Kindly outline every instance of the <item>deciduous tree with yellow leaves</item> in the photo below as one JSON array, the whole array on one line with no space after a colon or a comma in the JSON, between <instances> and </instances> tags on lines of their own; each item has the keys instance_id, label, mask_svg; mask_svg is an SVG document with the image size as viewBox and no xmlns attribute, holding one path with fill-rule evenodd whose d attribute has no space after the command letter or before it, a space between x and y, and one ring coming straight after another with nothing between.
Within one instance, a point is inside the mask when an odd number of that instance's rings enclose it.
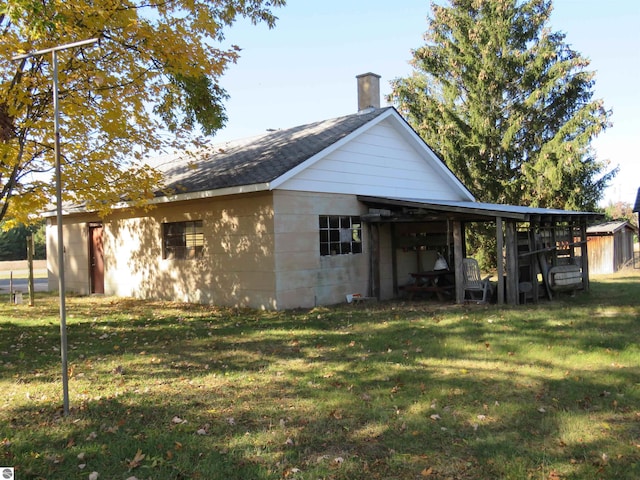
<instances>
[{"instance_id":1,"label":"deciduous tree with yellow leaves","mask_svg":"<svg viewBox=\"0 0 640 480\"><path fill-rule=\"evenodd\" d=\"M0 0L0 219L25 221L30 214L42 210L53 197L54 187L49 179L54 163L53 105L50 56L33 56L17 61L12 59L17 55L96 37L100 39L100 45L63 51L58 54L61 146L64 201L84 201L88 208L106 213L111 205L124 199L136 203L149 198L160 185L159 173L140 162L151 151L182 148L198 143L198 133L211 134L223 126L226 119L223 103L227 96L218 81L228 65L238 59L239 47L222 48L228 28L240 17L274 26L276 18L272 9L285 5L285 0L74 0Z\"/></svg>"}]
</instances>

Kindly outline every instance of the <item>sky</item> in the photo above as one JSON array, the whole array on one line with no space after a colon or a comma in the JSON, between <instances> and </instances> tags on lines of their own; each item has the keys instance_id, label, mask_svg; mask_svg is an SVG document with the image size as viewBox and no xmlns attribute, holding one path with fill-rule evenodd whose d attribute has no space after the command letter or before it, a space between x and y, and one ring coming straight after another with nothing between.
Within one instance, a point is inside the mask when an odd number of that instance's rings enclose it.
<instances>
[{"instance_id":1,"label":"sky","mask_svg":"<svg viewBox=\"0 0 640 480\"><path fill-rule=\"evenodd\" d=\"M357 112L356 75L370 71L381 75L382 106L388 105L384 98L391 90L389 82L395 78L407 76L411 73L411 50L424 45L423 34L427 28L426 18L431 10L429 0L288 0L286 6L275 11L278 19L275 29L240 21L227 31L227 43L241 46L241 57L223 76L221 83L231 97L226 103L227 126L216 135L216 142L262 134L268 129L286 128ZM588 69L597 72L593 98L603 99L606 108L612 110L612 126L593 141L599 159L608 160L611 168L619 167L619 173L606 191L601 205L619 201L633 204L640 184L640 156L636 143L640 136L640 89L637 85L640 73L640 0L554 0L550 26L553 31L561 31L566 35L565 42L592 62Z\"/></svg>"}]
</instances>

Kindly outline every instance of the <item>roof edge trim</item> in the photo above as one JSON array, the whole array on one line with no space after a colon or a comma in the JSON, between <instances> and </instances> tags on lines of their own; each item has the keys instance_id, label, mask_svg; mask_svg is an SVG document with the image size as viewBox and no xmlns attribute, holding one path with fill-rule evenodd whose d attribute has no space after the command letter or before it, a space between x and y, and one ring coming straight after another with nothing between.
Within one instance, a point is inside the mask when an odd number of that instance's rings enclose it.
<instances>
[{"instance_id":1,"label":"roof edge trim","mask_svg":"<svg viewBox=\"0 0 640 480\"><path fill-rule=\"evenodd\" d=\"M239 194L260 192L263 191L270 191L271 187L269 183L261 183L257 184L244 185L219 189L159 196L152 199L146 202L147 205L161 205L169 203L196 200ZM94 213L96 210L90 210L82 206L72 206L67 208L63 208L63 216L77 214ZM124 201L113 205L111 210L120 210L134 207L133 203ZM43 212L42 218L48 218L56 216L55 210Z\"/></svg>"}]
</instances>

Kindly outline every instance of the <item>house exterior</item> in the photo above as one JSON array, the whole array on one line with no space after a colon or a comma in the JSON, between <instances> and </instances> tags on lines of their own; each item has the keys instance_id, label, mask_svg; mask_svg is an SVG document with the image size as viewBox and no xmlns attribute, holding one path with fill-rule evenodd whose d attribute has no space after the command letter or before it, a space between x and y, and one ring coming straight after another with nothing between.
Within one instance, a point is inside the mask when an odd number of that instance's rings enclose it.
<instances>
[{"instance_id":1,"label":"house exterior","mask_svg":"<svg viewBox=\"0 0 640 480\"><path fill-rule=\"evenodd\" d=\"M168 186L176 193L157 197L149 211L118 207L107 219L81 210L68 210L63 223L65 243L65 282L68 290L83 294L97 293L273 309L314 306L342 301L349 292L367 292L369 279L368 240L359 217L368 211L357 195L381 195L473 201L473 196L423 142L394 108L370 108L352 115L267 134L247 140L216 145L201 153L196 165L190 156L172 158L157 167L165 172ZM55 218L48 219L48 252L56 252ZM48 256L50 289L58 285L56 258ZM393 294L390 282L382 287L381 298L390 298Z\"/></svg>"},{"instance_id":2,"label":"house exterior","mask_svg":"<svg viewBox=\"0 0 640 480\"><path fill-rule=\"evenodd\" d=\"M595 274L606 274L615 273L633 260L634 250L634 236L637 232L637 229L627 221L614 221L590 226L587 230L588 248L590 271Z\"/></svg>"},{"instance_id":3,"label":"house exterior","mask_svg":"<svg viewBox=\"0 0 640 480\"><path fill-rule=\"evenodd\" d=\"M65 289L82 294L103 293L110 295L204 303L264 309L286 309L344 302L346 294L359 293L383 299L394 298L413 271L434 268L424 262L436 251L445 255L457 278L461 278L461 263L464 255L463 224L470 221L496 221L499 226L506 225L507 245L514 244L516 221L534 224L575 221L583 234L591 214L508 206L480 204L393 107L379 108L379 76L371 73L358 76L358 113L288 129L270 132L250 139L214 145L193 154L161 159L156 166L163 172L171 194L160 193L150 202L152 209L136 209L121 204L105 219L80 207L66 209L63 223ZM517 251L507 249L507 302L518 303ZM47 252L57 252L56 218L51 216L47 224ZM48 258L50 290L58 286L58 258L51 254ZM465 292L456 280L455 300L461 301ZM588 285L588 268L581 269Z\"/></svg>"}]
</instances>

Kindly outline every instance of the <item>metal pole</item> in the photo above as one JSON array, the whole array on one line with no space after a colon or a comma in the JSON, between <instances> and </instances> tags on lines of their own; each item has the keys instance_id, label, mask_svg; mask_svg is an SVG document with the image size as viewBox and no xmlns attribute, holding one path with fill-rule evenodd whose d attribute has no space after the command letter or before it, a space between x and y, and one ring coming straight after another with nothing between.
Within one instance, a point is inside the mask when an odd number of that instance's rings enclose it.
<instances>
[{"instance_id":1,"label":"metal pole","mask_svg":"<svg viewBox=\"0 0 640 480\"><path fill-rule=\"evenodd\" d=\"M95 43L99 40L95 38L87 40L71 43L13 57L13 60L52 53L53 79L54 134L56 192L56 207L58 268L60 315L62 386L63 390L63 413L65 417L69 415L68 361L67 354L66 300L64 257L62 203L62 189L60 143L58 91L58 74L57 51Z\"/></svg>"},{"instance_id":2,"label":"metal pole","mask_svg":"<svg viewBox=\"0 0 640 480\"><path fill-rule=\"evenodd\" d=\"M63 226L62 207L62 190L60 146L59 116L58 93L58 78L57 49L52 50L53 80L53 92L55 151L56 202L56 207L58 261L60 326L61 340L61 360L63 395L63 410L64 416L68 416L69 410L68 369L67 346L66 307L65 269L64 260Z\"/></svg>"}]
</instances>

